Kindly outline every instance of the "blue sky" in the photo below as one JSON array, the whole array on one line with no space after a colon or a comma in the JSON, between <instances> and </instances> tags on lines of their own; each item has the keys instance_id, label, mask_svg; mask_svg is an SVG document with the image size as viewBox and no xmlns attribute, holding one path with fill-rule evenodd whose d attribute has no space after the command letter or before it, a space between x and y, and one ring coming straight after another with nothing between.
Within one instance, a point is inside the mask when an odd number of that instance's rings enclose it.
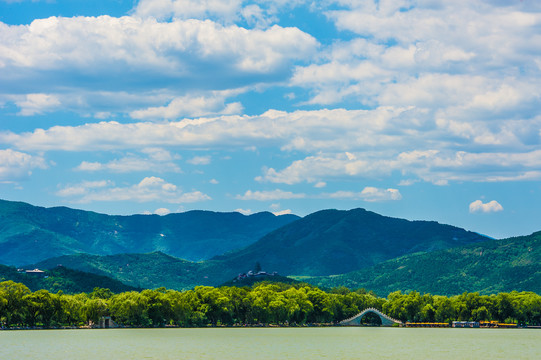
<instances>
[{"instance_id":1,"label":"blue sky","mask_svg":"<svg viewBox=\"0 0 541 360\"><path fill-rule=\"evenodd\" d=\"M47 206L67 206L111 214L165 213L201 209L220 211L294 213L303 216L321 209L362 207L388 216L444 222L498 238L540 231L541 189L541 5L538 1L462 0L451 1L415 0L288 0L95 0L0 0L0 198Z\"/></svg>"}]
</instances>

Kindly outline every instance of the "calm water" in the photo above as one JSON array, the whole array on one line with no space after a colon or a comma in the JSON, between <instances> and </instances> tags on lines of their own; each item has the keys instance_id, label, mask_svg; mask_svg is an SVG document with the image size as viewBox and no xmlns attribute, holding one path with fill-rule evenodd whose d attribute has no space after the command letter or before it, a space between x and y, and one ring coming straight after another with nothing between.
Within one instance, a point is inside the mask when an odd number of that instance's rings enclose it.
<instances>
[{"instance_id":1,"label":"calm water","mask_svg":"<svg viewBox=\"0 0 541 360\"><path fill-rule=\"evenodd\" d=\"M145 359L417 359L541 359L541 330L511 329L426 329L404 328L352 328L262 328L234 329L132 329L76 330L0 331L0 359Z\"/></svg>"}]
</instances>

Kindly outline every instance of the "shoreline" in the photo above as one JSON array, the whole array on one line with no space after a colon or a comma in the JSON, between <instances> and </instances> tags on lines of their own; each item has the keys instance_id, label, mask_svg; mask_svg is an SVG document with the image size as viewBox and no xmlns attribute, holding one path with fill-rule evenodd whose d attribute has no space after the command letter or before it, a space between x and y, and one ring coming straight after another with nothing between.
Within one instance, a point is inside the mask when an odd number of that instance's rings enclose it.
<instances>
[{"instance_id":1,"label":"shoreline","mask_svg":"<svg viewBox=\"0 0 541 360\"><path fill-rule=\"evenodd\" d=\"M397 326L366 326L346 325L324 324L312 324L308 325L301 325L297 326L287 325L261 325L215 326L183 327L183 326L170 325L158 327L119 326L106 328L94 326L79 326L45 327L20 327L0 328L0 331L13 331L52 330L99 330L122 329L200 329L237 329L250 328L254 329L273 328L357 328L398 328L421 329L458 329L467 330L490 329L503 329L507 330L520 329L532 329L541 330L541 326L537 325L528 326L506 327L486 327L466 328L454 327L450 326L446 327L435 327Z\"/></svg>"}]
</instances>

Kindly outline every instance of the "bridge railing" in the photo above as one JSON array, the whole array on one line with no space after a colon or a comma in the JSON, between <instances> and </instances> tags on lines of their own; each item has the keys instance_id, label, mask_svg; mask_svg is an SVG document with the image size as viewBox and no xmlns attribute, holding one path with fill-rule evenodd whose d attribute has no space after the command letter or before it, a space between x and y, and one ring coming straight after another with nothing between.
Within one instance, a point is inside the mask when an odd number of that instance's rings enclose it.
<instances>
[{"instance_id":1,"label":"bridge railing","mask_svg":"<svg viewBox=\"0 0 541 360\"><path fill-rule=\"evenodd\" d=\"M402 322L391 317L383 313L379 310L371 307L372 308L367 308L362 311L356 315L347 319L341 321L340 324L349 322L361 316L361 317L368 312L373 312L382 317L390 321L400 324L402 324Z\"/></svg>"}]
</instances>

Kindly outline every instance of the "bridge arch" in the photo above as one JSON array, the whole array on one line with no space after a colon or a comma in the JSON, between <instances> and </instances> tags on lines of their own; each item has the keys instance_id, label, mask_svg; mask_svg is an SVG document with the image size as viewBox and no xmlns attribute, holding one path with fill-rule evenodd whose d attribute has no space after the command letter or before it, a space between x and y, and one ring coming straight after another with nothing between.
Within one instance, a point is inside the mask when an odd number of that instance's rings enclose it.
<instances>
[{"instance_id":1,"label":"bridge arch","mask_svg":"<svg viewBox=\"0 0 541 360\"><path fill-rule=\"evenodd\" d=\"M401 321L394 319L383 313L377 309L373 308L367 308L358 314L348 319L341 321L339 325L348 326L360 326L362 318L369 313L372 313L378 316L381 320L382 326L391 326L395 324L403 325Z\"/></svg>"}]
</instances>

